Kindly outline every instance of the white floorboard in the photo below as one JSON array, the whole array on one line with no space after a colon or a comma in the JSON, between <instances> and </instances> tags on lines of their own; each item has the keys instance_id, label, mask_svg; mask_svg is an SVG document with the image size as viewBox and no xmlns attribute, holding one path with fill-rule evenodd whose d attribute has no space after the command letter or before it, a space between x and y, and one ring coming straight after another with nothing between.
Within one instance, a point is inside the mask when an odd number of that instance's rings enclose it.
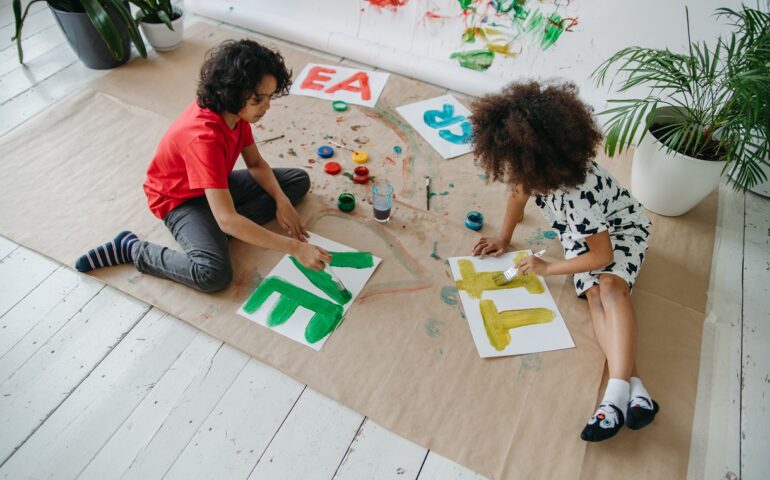
<instances>
[{"instance_id":1,"label":"white floorboard","mask_svg":"<svg viewBox=\"0 0 770 480\"><path fill-rule=\"evenodd\" d=\"M336 480L400 480L416 478L428 454L427 450L385 429L367 418L356 436L333 479Z\"/></svg>"},{"instance_id":2,"label":"white floorboard","mask_svg":"<svg viewBox=\"0 0 770 480\"><path fill-rule=\"evenodd\" d=\"M0 317L5 314L56 270L60 266L39 254L26 249L17 249L0 260Z\"/></svg>"},{"instance_id":3,"label":"white floorboard","mask_svg":"<svg viewBox=\"0 0 770 480\"><path fill-rule=\"evenodd\" d=\"M768 200L753 194L746 194L746 205L745 256L743 264L744 274L743 319L743 357L741 404L741 479L748 480L770 478L770 458L768 454L770 442L770 348L770 301L770 218L768 211Z\"/></svg>"},{"instance_id":4,"label":"white floorboard","mask_svg":"<svg viewBox=\"0 0 770 480\"><path fill-rule=\"evenodd\" d=\"M484 480L484 477L439 455L435 454L431 454L426 459L418 478L421 480Z\"/></svg>"},{"instance_id":5,"label":"white floorboard","mask_svg":"<svg viewBox=\"0 0 770 480\"><path fill-rule=\"evenodd\" d=\"M0 261L2 261L12 252L18 248L18 246L16 243L9 240L4 237L0 236Z\"/></svg>"}]
</instances>

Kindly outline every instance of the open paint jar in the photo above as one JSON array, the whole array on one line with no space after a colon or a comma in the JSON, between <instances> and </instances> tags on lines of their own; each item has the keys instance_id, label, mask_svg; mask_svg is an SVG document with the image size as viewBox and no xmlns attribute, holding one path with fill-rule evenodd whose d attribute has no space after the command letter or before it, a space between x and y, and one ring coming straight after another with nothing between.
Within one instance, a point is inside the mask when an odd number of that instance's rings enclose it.
<instances>
[{"instance_id":1,"label":"open paint jar","mask_svg":"<svg viewBox=\"0 0 770 480\"><path fill-rule=\"evenodd\" d=\"M339 209L344 212L349 212L355 209L355 198L353 194L346 192L339 195L337 205Z\"/></svg>"},{"instance_id":2,"label":"open paint jar","mask_svg":"<svg viewBox=\"0 0 770 480\"><path fill-rule=\"evenodd\" d=\"M368 183L370 179L369 175L369 171L367 167L359 166L354 169L352 179L355 183L364 184Z\"/></svg>"}]
</instances>

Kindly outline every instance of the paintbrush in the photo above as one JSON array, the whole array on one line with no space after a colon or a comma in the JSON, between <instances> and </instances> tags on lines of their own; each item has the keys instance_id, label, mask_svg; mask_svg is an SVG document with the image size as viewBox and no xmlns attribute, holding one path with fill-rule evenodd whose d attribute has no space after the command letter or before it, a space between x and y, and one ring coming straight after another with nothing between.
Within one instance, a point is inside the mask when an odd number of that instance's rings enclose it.
<instances>
[{"instance_id":1,"label":"paintbrush","mask_svg":"<svg viewBox=\"0 0 770 480\"><path fill-rule=\"evenodd\" d=\"M501 286L506 284L510 282L517 276L518 272L518 267L514 265L508 269L503 272L498 273L493 276L493 280L497 286ZM546 252L546 248L532 255L536 257L540 257Z\"/></svg>"},{"instance_id":2,"label":"paintbrush","mask_svg":"<svg viewBox=\"0 0 770 480\"><path fill-rule=\"evenodd\" d=\"M285 135L283 134L281 135L266 139L257 141L256 143L258 144L262 144L278 140L285 137Z\"/></svg>"},{"instance_id":3,"label":"paintbrush","mask_svg":"<svg viewBox=\"0 0 770 480\"><path fill-rule=\"evenodd\" d=\"M325 271L330 275L335 282L339 291L342 292L348 292L348 290L342 282L336 275L333 271L331 266L327 265L325 267Z\"/></svg>"}]
</instances>

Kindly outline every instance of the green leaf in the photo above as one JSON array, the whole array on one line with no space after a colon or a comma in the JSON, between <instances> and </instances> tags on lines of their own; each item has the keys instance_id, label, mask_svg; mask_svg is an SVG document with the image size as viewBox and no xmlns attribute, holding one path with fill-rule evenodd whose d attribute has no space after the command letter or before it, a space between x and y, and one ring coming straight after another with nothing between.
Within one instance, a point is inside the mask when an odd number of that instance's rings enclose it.
<instances>
[{"instance_id":1,"label":"green leaf","mask_svg":"<svg viewBox=\"0 0 770 480\"><path fill-rule=\"evenodd\" d=\"M109 16L98 0L82 0L81 2L87 14L106 45L112 56L117 60L123 58L124 50L122 40L114 24Z\"/></svg>"}]
</instances>

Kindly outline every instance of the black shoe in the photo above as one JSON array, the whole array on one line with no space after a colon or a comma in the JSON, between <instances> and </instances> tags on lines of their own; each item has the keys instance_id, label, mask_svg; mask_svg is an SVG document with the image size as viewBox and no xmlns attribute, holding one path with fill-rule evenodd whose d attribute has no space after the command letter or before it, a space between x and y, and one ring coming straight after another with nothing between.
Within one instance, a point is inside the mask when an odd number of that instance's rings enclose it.
<instances>
[{"instance_id":1,"label":"black shoe","mask_svg":"<svg viewBox=\"0 0 770 480\"><path fill-rule=\"evenodd\" d=\"M635 430L641 429L651 423L654 419L659 410L659 405L652 399L652 409L641 407L643 406L637 406L633 407L629 405L627 425L630 429ZM645 401L649 405L646 398L642 397L636 397Z\"/></svg>"},{"instance_id":2,"label":"black shoe","mask_svg":"<svg viewBox=\"0 0 770 480\"><path fill-rule=\"evenodd\" d=\"M592 417L581 433L581 439L588 442L599 442L614 437L624 424L624 419L622 411L612 403L600 405L600 408L610 406L615 412L619 422L613 426L611 421L606 419L604 412L600 411Z\"/></svg>"}]
</instances>

